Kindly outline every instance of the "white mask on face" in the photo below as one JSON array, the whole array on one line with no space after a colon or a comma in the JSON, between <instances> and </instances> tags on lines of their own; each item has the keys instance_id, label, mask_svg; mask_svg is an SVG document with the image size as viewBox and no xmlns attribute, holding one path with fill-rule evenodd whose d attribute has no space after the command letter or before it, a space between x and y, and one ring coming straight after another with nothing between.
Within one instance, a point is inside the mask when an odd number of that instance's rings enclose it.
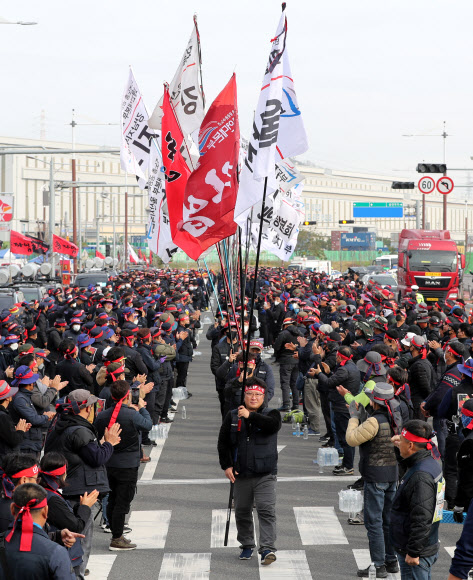
<instances>
[{"instance_id":1,"label":"white mask on face","mask_svg":"<svg viewBox=\"0 0 473 580\"><path fill-rule=\"evenodd\" d=\"M10 344L11 351L12 350L17 350L18 348L18 343L14 343Z\"/></svg>"},{"instance_id":2,"label":"white mask on face","mask_svg":"<svg viewBox=\"0 0 473 580\"><path fill-rule=\"evenodd\" d=\"M72 329L74 332L78 332L80 329L80 325L76 324L74 324L73 326L72 324Z\"/></svg>"},{"instance_id":3,"label":"white mask on face","mask_svg":"<svg viewBox=\"0 0 473 580\"><path fill-rule=\"evenodd\" d=\"M249 325L246 325L245 323L244 328L244 332L247 333L249 328Z\"/></svg>"},{"instance_id":4,"label":"white mask on face","mask_svg":"<svg viewBox=\"0 0 473 580\"><path fill-rule=\"evenodd\" d=\"M76 302L72 302L74 303L71 303L71 307L74 308L76 308Z\"/></svg>"}]
</instances>

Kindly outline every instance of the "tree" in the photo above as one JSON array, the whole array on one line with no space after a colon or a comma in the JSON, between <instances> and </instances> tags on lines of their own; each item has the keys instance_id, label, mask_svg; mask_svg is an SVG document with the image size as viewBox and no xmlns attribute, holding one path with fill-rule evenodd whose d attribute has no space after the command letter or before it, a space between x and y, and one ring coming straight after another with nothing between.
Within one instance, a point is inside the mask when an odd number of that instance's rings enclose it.
<instances>
[{"instance_id":1,"label":"tree","mask_svg":"<svg viewBox=\"0 0 473 580\"><path fill-rule=\"evenodd\" d=\"M297 255L302 256L312 256L318 259L324 259L325 257L324 250L330 249L330 240L308 229L301 229L299 232L296 250Z\"/></svg>"}]
</instances>

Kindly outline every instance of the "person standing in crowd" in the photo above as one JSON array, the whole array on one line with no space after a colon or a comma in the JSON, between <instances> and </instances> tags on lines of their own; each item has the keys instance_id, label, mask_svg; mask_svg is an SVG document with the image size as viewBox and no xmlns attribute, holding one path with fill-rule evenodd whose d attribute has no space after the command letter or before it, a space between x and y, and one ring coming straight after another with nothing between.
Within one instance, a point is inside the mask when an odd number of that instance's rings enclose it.
<instances>
[{"instance_id":1,"label":"person standing in crowd","mask_svg":"<svg viewBox=\"0 0 473 580\"><path fill-rule=\"evenodd\" d=\"M279 334L274 344L274 352L276 360L279 364L279 369L280 383L282 394L282 405L278 410L285 412L291 409L295 410L299 408L299 392L296 387L296 383L298 376L298 360L293 356L295 350L298 346L297 338L303 334L301 332L294 323L295 321L291 318L285 318L283 324L283 329ZM292 392L292 406L290 396Z\"/></svg>"},{"instance_id":2,"label":"person standing in crowd","mask_svg":"<svg viewBox=\"0 0 473 580\"><path fill-rule=\"evenodd\" d=\"M227 414L221 426L218 441L218 449L220 465L226 476L234 485L235 516L238 533L237 538L241 545L240 560L247 560L252 557L255 546L253 518L252 513L254 502L257 511L259 524L259 551L262 565L268 565L276 560L276 479L278 455L277 446L277 434L281 427L281 419L279 411L270 409L264 405L265 384L260 381L258 385L246 384L243 405Z\"/></svg>"},{"instance_id":3,"label":"person standing in crowd","mask_svg":"<svg viewBox=\"0 0 473 580\"><path fill-rule=\"evenodd\" d=\"M18 387L12 387L5 381L0 381L0 467L2 464L3 458L8 454L18 449L23 441L26 432L31 428L31 424L27 422L25 418L21 418L16 424L10 414L8 409L18 391Z\"/></svg>"},{"instance_id":4,"label":"person standing in crowd","mask_svg":"<svg viewBox=\"0 0 473 580\"><path fill-rule=\"evenodd\" d=\"M443 502L440 501L443 488L442 466L439 460L433 457L437 448L432 444L432 429L428 423L414 419L404 425L400 435L393 436L395 443L398 447L403 460L402 464L406 471L402 478L393 501L391 513L391 541L397 554L402 580L430 580L432 576L432 568L438 558L439 544L439 525L442 515Z\"/></svg>"}]
</instances>

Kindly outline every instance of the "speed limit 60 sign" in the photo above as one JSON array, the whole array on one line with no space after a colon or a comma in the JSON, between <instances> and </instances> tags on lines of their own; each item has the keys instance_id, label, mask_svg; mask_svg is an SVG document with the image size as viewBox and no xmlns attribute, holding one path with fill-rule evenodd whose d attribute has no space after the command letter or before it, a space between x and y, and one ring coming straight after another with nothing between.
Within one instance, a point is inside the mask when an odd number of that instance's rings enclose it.
<instances>
[{"instance_id":1,"label":"speed limit 60 sign","mask_svg":"<svg viewBox=\"0 0 473 580\"><path fill-rule=\"evenodd\" d=\"M418 184L418 188L421 193L425 194L429 194L433 192L435 190L436 184L434 179L428 176L424 176L419 180Z\"/></svg>"}]
</instances>

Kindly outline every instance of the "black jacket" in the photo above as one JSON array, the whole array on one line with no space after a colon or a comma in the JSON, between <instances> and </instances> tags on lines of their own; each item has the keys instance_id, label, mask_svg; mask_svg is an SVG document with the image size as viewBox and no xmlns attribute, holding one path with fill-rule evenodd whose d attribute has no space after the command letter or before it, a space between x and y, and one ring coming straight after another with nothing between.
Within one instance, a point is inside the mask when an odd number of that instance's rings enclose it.
<instances>
[{"instance_id":1,"label":"black jacket","mask_svg":"<svg viewBox=\"0 0 473 580\"><path fill-rule=\"evenodd\" d=\"M461 381L461 374L458 368L458 363L456 362L447 367L440 381L433 392L425 399L425 409L433 416L437 416L437 409L446 393L450 389L459 385Z\"/></svg>"},{"instance_id":2,"label":"black jacket","mask_svg":"<svg viewBox=\"0 0 473 580\"><path fill-rule=\"evenodd\" d=\"M63 339L63 335L55 328L50 328L47 332L47 349L51 352L48 356L50 361L57 362L61 356L58 349L60 344Z\"/></svg>"},{"instance_id":3,"label":"black jacket","mask_svg":"<svg viewBox=\"0 0 473 580\"><path fill-rule=\"evenodd\" d=\"M125 379L131 384L134 378L140 374L146 374L147 376L148 371L139 352L135 349L131 348L127 345L120 345L124 350L126 359L125 364Z\"/></svg>"},{"instance_id":4,"label":"black jacket","mask_svg":"<svg viewBox=\"0 0 473 580\"><path fill-rule=\"evenodd\" d=\"M19 419L24 418L27 423L31 423L32 427L26 432L19 446L19 450L26 453L30 452L37 453L41 451L43 440L43 429L48 425L49 421L48 417L43 414L43 409L35 407L31 399L33 393L20 385L20 389L13 399L10 411L14 424L18 423Z\"/></svg>"},{"instance_id":5,"label":"black jacket","mask_svg":"<svg viewBox=\"0 0 473 580\"><path fill-rule=\"evenodd\" d=\"M226 376L230 368L230 363L228 366L227 373L223 374L224 367L217 377L217 372L226 361L228 364L228 357L232 351L232 345L225 338L213 348L211 357L210 366L211 372L216 376L216 387L218 391L224 389L226 381ZM233 348L236 353L236 346Z\"/></svg>"},{"instance_id":6,"label":"black jacket","mask_svg":"<svg viewBox=\"0 0 473 580\"><path fill-rule=\"evenodd\" d=\"M78 389L85 389L93 393L93 378L91 373L87 369L85 365L75 359L63 359L56 365L56 373L61 376L61 381L68 381L68 384L60 392L60 396L63 397L67 395L72 391Z\"/></svg>"},{"instance_id":7,"label":"black jacket","mask_svg":"<svg viewBox=\"0 0 473 580\"><path fill-rule=\"evenodd\" d=\"M298 360L293 356L295 351L285 348L286 343L292 343L299 347L297 338L304 335L302 333L295 325L291 324L279 334L274 344L274 352L276 360L281 364L294 365L298 365Z\"/></svg>"},{"instance_id":8,"label":"black jacket","mask_svg":"<svg viewBox=\"0 0 473 580\"><path fill-rule=\"evenodd\" d=\"M64 496L77 496L95 489L102 493L109 492L108 480L105 469L105 465L113 453L113 447L109 442L99 443L95 427L82 417L68 414L64 414L59 416L54 426L48 434L45 444L45 452L54 451L62 453L68 461L67 485L63 492Z\"/></svg>"},{"instance_id":9,"label":"black jacket","mask_svg":"<svg viewBox=\"0 0 473 580\"><path fill-rule=\"evenodd\" d=\"M465 437L461 444L457 454L458 476L457 494L455 500L455 505L464 508L464 511L468 511L473 495L473 431L464 429L463 433Z\"/></svg>"},{"instance_id":10,"label":"black jacket","mask_svg":"<svg viewBox=\"0 0 473 580\"><path fill-rule=\"evenodd\" d=\"M263 405L255 412L250 413L249 418L241 420L241 431L237 432L238 421L237 410L227 413L220 430L218 441L218 449L220 465L223 470L233 466L239 477L246 477L259 476L270 473L276 475L278 458L277 447L277 433L281 427L281 414L276 410L271 410ZM236 463L234 461L236 448L238 449Z\"/></svg>"},{"instance_id":11,"label":"black jacket","mask_svg":"<svg viewBox=\"0 0 473 580\"><path fill-rule=\"evenodd\" d=\"M419 355L409 361L408 374L408 382L410 386L413 404L415 408L419 406L421 402L427 398L436 384L436 374L429 360L421 358L421 355Z\"/></svg>"},{"instance_id":12,"label":"black jacket","mask_svg":"<svg viewBox=\"0 0 473 580\"><path fill-rule=\"evenodd\" d=\"M427 557L436 554L439 548L438 539L439 522L432 523L437 499L437 485L436 480L441 477L442 471L441 463L432 458L430 450L421 450L400 462L407 468L398 488L392 505L390 531L392 544L396 550L403 555L408 554L413 558L422 556Z\"/></svg>"},{"instance_id":13,"label":"black jacket","mask_svg":"<svg viewBox=\"0 0 473 580\"><path fill-rule=\"evenodd\" d=\"M5 455L14 451L20 446L24 438L25 432L16 430L16 426L7 408L0 405L0 465Z\"/></svg>"},{"instance_id":14,"label":"black jacket","mask_svg":"<svg viewBox=\"0 0 473 580\"><path fill-rule=\"evenodd\" d=\"M322 393L328 393L330 403L331 401L333 411L348 414L348 409L344 397L340 395L336 389L338 385L345 387L352 395L357 395L360 389L360 373L355 363L351 359L342 366L340 364L328 378L324 373L320 373L317 377L318 381L317 389Z\"/></svg>"}]
</instances>

